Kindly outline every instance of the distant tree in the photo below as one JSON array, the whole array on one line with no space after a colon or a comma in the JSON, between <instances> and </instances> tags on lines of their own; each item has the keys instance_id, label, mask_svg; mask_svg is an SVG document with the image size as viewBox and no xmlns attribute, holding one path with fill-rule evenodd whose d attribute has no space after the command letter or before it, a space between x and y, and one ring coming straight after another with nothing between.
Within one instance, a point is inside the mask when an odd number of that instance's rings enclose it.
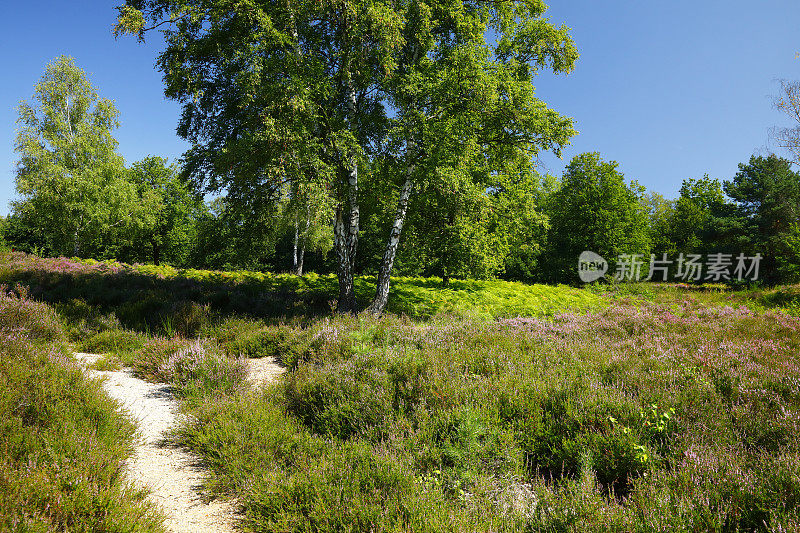
<instances>
[{"instance_id":1,"label":"distant tree","mask_svg":"<svg viewBox=\"0 0 800 533\"><path fill-rule=\"evenodd\" d=\"M125 178L123 159L117 152L117 143L111 131L118 126L116 109L110 100L99 98L86 76L70 57L62 56L48 64L44 75L36 86L33 102L23 102L18 106L20 130L16 138L15 151L19 156L16 175L16 189L21 198L12 204L13 213L21 219L22 225L34 229L41 235L43 242L57 253L79 255L104 255L116 235L152 223L152 206L138 198L135 186Z\"/></svg>"},{"instance_id":2,"label":"distant tree","mask_svg":"<svg viewBox=\"0 0 800 533\"><path fill-rule=\"evenodd\" d=\"M598 153L585 153L575 157L565 169L560 188L549 197L546 211L549 216L551 226L548 239L547 252L540 261L550 281L565 282L575 282L578 278L578 257L582 251L586 250L601 254L613 267L619 254L648 254L650 250L648 215L642 201L644 189L635 182L628 184L618 169L618 162L604 162Z\"/></svg>"},{"instance_id":3,"label":"distant tree","mask_svg":"<svg viewBox=\"0 0 800 533\"><path fill-rule=\"evenodd\" d=\"M327 190L316 182L294 182L281 206L282 212L281 216L284 227L292 236L291 271L296 275L302 275L304 270L304 259L307 251L311 251L324 254L331 250L333 243L333 232L331 222L334 216L334 207Z\"/></svg>"},{"instance_id":4,"label":"distant tree","mask_svg":"<svg viewBox=\"0 0 800 533\"><path fill-rule=\"evenodd\" d=\"M672 225L674 221L675 213L675 201L665 199L660 193L651 192L644 195L643 200L644 204L649 216L650 238L652 244L652 248L651 252L659 256L665 253L671 256L675 254L677 248L672 235Z\"/></svg>"},{"instance_id":5,"label":"distant tree","mask_svg":"<svg viewBox=\"0 0 800 533\"><path fill-rule=\"evenodd\" d=\"M735 202L744 227L744 234L749 238L741 244L741 252L753 254L760 253L764 256L762 263L764 278L769 282L777 282L787 276L794 278L800 270L800 263L795 263L793 247L789 243L792 239L800 218L800 174L792 170L792 162L772 154L767 157L757 156L751 157L748 163L739 165L739 170L732 180L724 182L724 190Z\"/></svg>"},{"instance_id":6,"label":"distant tree","mask_svg":"<svg viewBox=\"0 0 800 533\"><path fill-rule=\"evenodd\" d=\"M727 202L720 182L707 176L700 179L688 179L683 181L675 207L670 225L669 238L674 245L675 251L679 253L706 253L710 251L710 247L718 247L721 240L719 234L720 226L720 219L728 214L730 206Z\"/></svg>"},{"instance_id":7,"label":"distant tree","mask_svg":"<svg viewBox=\"0 0 800 533\"><path fill-rule=\"evenodd\" d=\"M458 180L451 176L444 175L437 177L428 177L411 200L411 212L406 230L405 244L398 257L401 270L414 275L439 276L447 283L451 278L474 278L483 279L495 276L502 268L507 248L506 240L493 231L494 214L492 210L492 198L485 189L470 179Z\"/></svg>"},{"instance_id":8,"label":"distant tree","mask_svg":"<svg viewBox=\"0 0 800 533\"><path fill-rule=\"evenodd\" d=\"M174 164L169 165L166 159L155 156L150 156L132 164L127 174L130 181L136 185L139 196L144 204L151 205L153 210L150 224L138 228L138 232L132 236L132 249L128 252L139 256L138 260L150 259L157 265L164 260L174 264L186 264L196 237L197 223L205 208L202 198L180 175L180 169Z\"/></svg>"},{"instance_id":9,"label":"distant tree","mask_svg":"<svg viewBox=\"0 0 800 533\"><path fill-rule=\"evenodd\" d=\"M228 196L221 196L211 201L206 214L199 219L197 227L197 242L193 256L192 263L208 268L218 269L287 270L286 261L277 261L276 248L283 228L280 221L281 214L280 205L273 199L267 200L254 198L250 203L242 199L233 200Z\"/></svg>"},{"instance_id":10,"label":"distant tree","mask_svg":"<svg viewBox=\"0 0 800 533\"><path fill-rule=\"evenodd\" d=\"M505 241L507 252L504 257L503 278L526 281L541 280L540 263L541 255L546 245L547 234L550 227L549 219L544 211L548 196L553 193L557 180L551 176L542 176L531 170L509 177L500 187L492 191L493 205L495 216L493 233L497 234Z\"/></svg>"},{"instance_id":11,"label":"distant tree","mask_svg":"<svg viewBox=\"0 0 800 533\"><path fill-rule=\"evenodd\" d=\"M776 98L774 103L775 107L790 118L792 125L787 127L780 127L773 130L773 136L777 142L777 144L791 153L795 164L800 164L800 81L793 81L781 80L781 94Z\"/></svg>"},{"instance_id":12,"label":"distant tree","mask_svg":"<svg viewBox=\"0 0 800 533\"><path fill-rule=\"evenodd\" d=\"M42 233L40 229L34 226L30 223L32 218L31 214L26 213L21 209L16 209L5 218L3 233L3 238L6 244L16 250L41 256L49 256L55 253L52 244L52 240L50 235Z\"/></svg>"}]
</instances>

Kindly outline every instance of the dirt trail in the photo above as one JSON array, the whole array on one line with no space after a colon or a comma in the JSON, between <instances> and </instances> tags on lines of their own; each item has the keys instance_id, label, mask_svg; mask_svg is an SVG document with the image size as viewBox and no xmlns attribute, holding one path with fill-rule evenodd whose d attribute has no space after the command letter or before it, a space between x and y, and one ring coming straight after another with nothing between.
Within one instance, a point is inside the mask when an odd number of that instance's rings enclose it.
<instances>
[{"instance_id":1,"label":"dirt trail","mask_svg":"<svg viewBox=\"0 0 800 533\"><path fill-rule=\"evenodd\" d=\"M208 501L204 501L201 486L205 471L200 467L198 458L185 450L163 444L165 433L179 422L179 403L172 395L168 385L149 383L134 377L129 368L118 371L86 370L91 377L105 378L103 386L109 395L118 400L136 422L140 430L141 437L137 443L135 453L128 462L129 478L136 484L150 489L152 501L162 507L167 517L166 525L168 530L175 533L213 532L225 533L234 531L235 513L233 502ZM282 372L282 368L270 359L250 360L251 366L249 380L256 385L269 381ZM88 366L101 357L94 354L76 353L76 358Z\"/></svg>"}]
</instances>

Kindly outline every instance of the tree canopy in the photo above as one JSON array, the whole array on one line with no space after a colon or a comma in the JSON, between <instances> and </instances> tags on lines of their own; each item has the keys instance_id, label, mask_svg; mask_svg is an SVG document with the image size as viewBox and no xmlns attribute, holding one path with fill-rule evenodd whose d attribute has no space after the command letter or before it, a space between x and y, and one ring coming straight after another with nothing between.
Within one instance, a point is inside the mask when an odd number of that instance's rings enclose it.
<instances>
[{"instance_id":1,"label":"tree canopy","mask_svg":"<svg viewBox=\"0 0 800 533\"><path fill-rule=\"evenodd\" d=\"M142 226L151 222L148 198L139 199L133 184L126 180L123 159L117 152L117 143L111 131L118 126L116 109L110 100L100 98L84 73L76 66L73 58L62 56L50 62L35 89L33 101L19 104L19 129L14 150L19 156L16 177L16 188L21 198L13 204L14 213L24 221L23 225L48 236L47 247L57 253L74 254L99 252L107 248L99 244L115 241L118 234L131 226Z\"/></svg>"},{"instance_id":2,"label":"tree canopy","mask_svg":"<svg viewBox=\"0 0 800 533\"><path fill-rule=\"evenodd\" d=\"M206 209L203 200L180 176L179 167L158 156L149 156L132 164L127 174L128 179L136 186L139 197L152 208L150 223L140 227L130 235L130 243L121 258L140 261L150 260L157 265L163 260L175 264L183 265L187 263L196 238L197 222Z\"/></svg>"},{"instance_id":3,"label":"tree canopy","mask_svg":"<svg viewBox=\"0 0 800 533\"><path fill-rule=\"evenodd\" d=\"M120 7L118 30L144 37L150 28L163 28L167 44L157 63L164 74L166 95L184 104L178 132L194 145L186 156L187 173L209 190L256 191L262 199L276 198L286 181L316 182L329 191L334 207L333 226L340 290L340 310L355 309L353 281L360 229L359 174L377 160L388 160L393 171L384 174L397 205L390 219L387 245L380 265L373 311L382 311L402 226L414 191L439 191L443 195L460 190L452 184L467 179L487 190L500 176L530 165L531 157L541 150L559 151L574 133L572 121L552 110L534 96L532 78L543 68L569 73L578 55L566 27L555 27L544 16L546 6L540 1L459 2L291 0L280 1L130 0Z\"/></svg>"},{"instance_id":4,"label":"tree canopy","mask_svg":"<svg viewBox=\"0 0 800 533\"><path fill-rule=\"evenodd\" d=\"M649 219L643 200L644 189L636 182L626 183L617 163L603 161L598 153L585 153L575 157L565 170L561 186L547 201L551 227L547 246L546 265L546 277L552 281L574 281L577 277L577 260L582 251L591 251L601 255L613 266L620 254L648 254L650 250Z\"/></svg>"}]
</instances>

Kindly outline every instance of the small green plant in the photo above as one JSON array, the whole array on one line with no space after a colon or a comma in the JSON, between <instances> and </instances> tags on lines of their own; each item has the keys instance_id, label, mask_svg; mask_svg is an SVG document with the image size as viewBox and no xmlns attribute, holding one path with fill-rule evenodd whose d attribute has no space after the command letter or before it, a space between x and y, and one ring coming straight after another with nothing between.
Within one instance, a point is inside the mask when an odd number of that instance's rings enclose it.
<instances>
[{"instance_id":1,"label":"small green plant","mask_svg":"<svg viewBox=\"0 0 800 533\"><path fill-rule=\"evenodd\" d=\"M122 366L119 360L115 357L111 355L105 355L93 363L90 368L101 371L115 371L120 370Z\"/></svg>"},{"instance_id":2,"label":"small green plant","mask_svg":"<svg viewBox=\"0 0 800 533\"><path fill-rule=\"evenodd\" d=\"M646 432L655 437L662 440L667 437L673 426L673 418L675 414L675 408L670 408L665 411L660 412L658 404L651 404L647 410L640 410L640 416L643 428Z\"/></svg>"},{"instance_id":3,"label":"small green plant","mask_svg":"<svg viewBox=\"0 0 800 533\"><path fill-rule=\"evenodd\" d=\"M174 325L173 317L165 315L161 317L161 329L166 337L171 338L175 338L177 335L177 329Z\"/></svg>"}]
</instances>

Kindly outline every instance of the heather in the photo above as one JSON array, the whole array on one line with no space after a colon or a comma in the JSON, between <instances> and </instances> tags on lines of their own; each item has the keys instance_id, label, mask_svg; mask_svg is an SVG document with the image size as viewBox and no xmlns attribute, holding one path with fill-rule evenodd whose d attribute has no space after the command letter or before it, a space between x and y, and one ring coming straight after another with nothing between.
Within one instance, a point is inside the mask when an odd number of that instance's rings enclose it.
<instances>
[{"instance_id":1,"label":"heather","mask_svg":"<svg viewBox=\"0 0 800 533\"><path fill-rule=\"evenodd\" d=\"M295 333L307 346L288 363L293 370L280 384L260 392L238 392L231 397L202 403L183 432L183 442L205 456L214 472L214 488L241 497L248 526L254 530L573 531L788 531L797 528L800 493L798 350L800 320L782 312L755 312L745 306L708 305L708 296L687 294L679 304L664 305L633 297L615 297L607 308L595 313L564 313L551 317L486 321L438 319L422 324L402 319L333 318Z\"/></svg>"},{"instance_id":2,"label":"heather","mask_svg":"<svg viewBox=\"0 0 800 533\"><path fill-rule=\"evenodd\" d=\"M245 271L180 270L167 266L141 265L62 258L43 258L16 252L0 256L0 282L26 284L33 296L53 304L69 321L68 328L75 338L120 324L127 328L195 337L203 327L208 325L211 316L243 315L251 318L279 320L287 318L300 320L329 314L337 293L336 276L312 274L301 276ZM422 320L441 314L489 319L498 317L550 315L567 310L590 310L601 304L597 295L564 286L529 285L504 281L452 280L446 284L438 278L398 278L394 280L388 311ZM356 289L361 304L366 305L374 290L374 277L363 276L356 279Z\"/></svg>"},{"instance_id":3,"label":"heather","mask_svg":"<svg viewBox=\"0 0 800 533\"><path fill-rule=\"evenodd\" d=\"M0 296L0 410L3 414L0 424L0 530L12 531L163 531L160 516L145 499L145 493L131 486L124 477L124 461L131 453L135 428L118 409L116 403L104 393L99 383L86 378L64 344L64 333L52 308L28 298L22 288L11 292L4 286Z\"/></svg>"},{"instance_id":4,"label":"heather","mask_svg":"<svg viewBox=\"0 0 800 533\"><path fill-rule=\"evenodd\" d=\"M54 307L66 333L78 349L106 354L100 365L126 365L144 379L169 383L182 400L186 417L175 441L199 454L210 471L206 486L216 495L237 499L245 531L789 531L800 526L800 443L798 439L800 318L795 316L795 286L735 290L719 285L612 284L581 289L528 286L529 294L540 293L539 307L513 311L502 291L517 289L503 282L417 280L419 304L445 312L369 316L336 314L306 293L288 288L257 296L255 281L189 279L183 271L166 277L132 272L137 266L39 259L15 254L6 261L3 281L17 281ZM245 358L277 358L288 370L276 383L258 388L245 385ZM315 276L287 280L296 288L314 281ZM503 311L481 309L494 297ZM88 291L85 287L108 288L105 294ZM437 302L460 302L461 310ZM263 274L271 284L282 277Z\"/></svg>"}]
</instances>

